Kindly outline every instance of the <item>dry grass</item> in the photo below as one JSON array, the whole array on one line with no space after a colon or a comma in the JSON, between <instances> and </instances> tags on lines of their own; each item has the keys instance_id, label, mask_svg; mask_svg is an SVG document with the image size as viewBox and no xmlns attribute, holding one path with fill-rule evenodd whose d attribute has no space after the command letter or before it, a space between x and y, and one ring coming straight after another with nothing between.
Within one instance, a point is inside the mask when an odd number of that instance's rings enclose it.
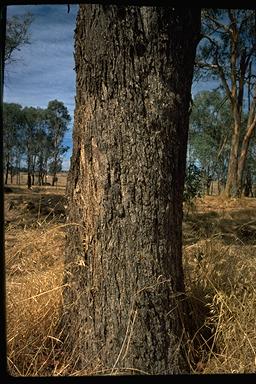
<instances>
[{"instance_id":1,"label":"dry grass","mask_svg":"<svg viewBox=\"0 0 256 384\"><path fill-rule=\"evenodd\" d=\"M7 332L8 362L10 373L14 375L23 375L27 376L45 374L50 371L51 367L56 370L57 353L59 344L54 332L59 319L59 310L61 303L61 294L63 270L63 248L64 234L61 226L52 228L51 225L43 229L33 229L16 231L15 240L7 231L6 236L6 265L7 279L6 284L7 306Z\"/></svg>"},{"instance_id":2,"label":"dry grass","mask_svg":"<svg viewBox=\"0 0 256 384\"><path fill-rule=\"evenodd\" d=\"M242 212L247 209L249 204L255 210L255 199L245 199L241 201L240 209L237 201L225 202L226 210L221 206L222 202L215 197L213 206L206 203L207 199L198 203L198 210L205 213L208 220L207 211L215 209L219 214L213 224L210 237L206 237L192 244L184 245L184 266L186 281L186 285L191 307L194 312L194 321L198 326L191 338L193 342L190 355L191 365L194 372L208 373L256 373L256 266L255 262L256 248L256 231L252 224L256 223L250 216L246 223L246 216ZM231 214L239 209L240 215L235 224L236 229L247 228L249 246L240 231L233 233L234 236L228 237L224 232L229 232L229 221L225 221ZM254 210L249 212L255 216L256 211ZM240 219L245 221L241 226ZM196 344L196 352L192 349ZM202 208L207 204L207 209ZM223 220L227 227L223 226ZM239 235L243 237L243 241Z\"/></svg>"},{"instance_id":3,"label":"dry grass","mask_svg":"<svg viewBox=\"0 0 256 384\"><path fill-rule=\"evenodd\" d=\"M195 211L188 216L184 225L184 267L188 299L191 310L191 332L188 344L188 358L193 373L241 373L256 372L256 266L255 261L256 241L254 229L255 218L250 212L256 205L255 199L243 200L241 204L233 201L228 203L214 198L207 198L197 202ZM61 223L60 216L50 216L50 220L46 219L47 215L41 216L34 212L34 223L30 219L30 224L15 225L15 216L7 226L5 234L6 242L6 272L8 365L10 374L16 376L74 376L92 374L102 374L95 360L95 368L94 372L80 371L76 368L76 353L64 350L62 332L58 327L62 302L64 237L65 237L65 224ZM22 205L16 209L25 209ZM240 228L247 229L244 233ZM12 210L8 213L15 215Z\"/></svg>"}]
</instances>

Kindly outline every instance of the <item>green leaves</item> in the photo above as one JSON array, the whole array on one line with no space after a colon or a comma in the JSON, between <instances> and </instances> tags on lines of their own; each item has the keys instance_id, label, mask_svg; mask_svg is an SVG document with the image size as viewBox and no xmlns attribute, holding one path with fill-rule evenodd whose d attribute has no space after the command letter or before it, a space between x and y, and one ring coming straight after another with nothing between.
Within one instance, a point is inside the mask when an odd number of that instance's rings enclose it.
<instances>
[{"instance_id":1,"label":"green leaves","mask_svg":"<svg viewBox=\"0 0 256 384\"><path fill-rule=\"evenodd\" d=\"M203 185L202 180L203 177L200 168L193 163L190 163L187 167L186 171L185 184L184 190L183 197L184 202L189 203L196 197L200 197L202 193L203 189Z\"/></svg>"},{"instance_id":2,"label":"green leaves","mask_svg":"<svg viewBox=\"0 0 256 384\"><path fill-rule=\"evenodd\" d=\"M230 135L231 137L230 129L232 121L229 102L222 92L215 90L213 91L202 91L195 96L193 109L191 114L189 136L189 152L190 160L197 161L200 166L205 169L209 169L211 176L217 178L224 175L226 171L226 164L228 159L229 143Z\"/></svg>"},{"instance_id":3,"label":"green leaves","mask_svg":"<svg viewBox=\"0 0 256 384\"><path fill-rule=\"evenodd\" d=\"M71 119L67 109L61 101L54 100L49 102L47 109L28 107L22 108L22 105L11 103L4 103L3 110L4 114L3 118L4 144L4 164L5 170L14 168L15 164L27 163L27 168L33 175L36 171L45 175L49 170L53 172L61 170L62 166L62 157L69 148L63 144L64 135L68 128L68 125Z\"/></svg>"},{"instance_id":4,"label":"green leaves","mask_svg":"<svg viewBox=\"0 0 256 384\"><path fill-rule=\"evenodd\" d=\"M54 175L61 170L61 160L62 156L69 148L62 144L65 133L71 120L71 118L66 107L65 107L63 103L57 100L53 100L48 103L48 106L46 112L47 128L49 136L51 140L51 155L50 172Z\"/></svg>"}]
</instances>

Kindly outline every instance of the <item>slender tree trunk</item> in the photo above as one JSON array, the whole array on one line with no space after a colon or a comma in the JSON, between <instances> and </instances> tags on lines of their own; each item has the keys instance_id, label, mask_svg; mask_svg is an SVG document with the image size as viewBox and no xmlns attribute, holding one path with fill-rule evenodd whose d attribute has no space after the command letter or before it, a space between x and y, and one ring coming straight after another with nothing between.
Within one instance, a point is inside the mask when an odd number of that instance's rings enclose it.
<instances>
[{"instance_id":1,"label":"slender tree trunk","mask_svg":"<svg viewBox=\"0 0 256 384\"><path fill-rule=\"evenodd\" d=\"M31 174L32 173L28 172L27 183L28 189L31 189L32 183Z\"/></svg>"},{"instance_id":2,"label":"slender tree trunk","mask_svg":"<svg viewBox=\"0 0 256 384\"><path fill-rule=\"evenodd\" d=\"M237 67L237 61L239 57L239 32L233 10L228 10L229 19L231 23L229 32L230 44L230 67L231 89L227 92L232 106L232 113L234 121L231 143L231 148L229 160L227 179L224 194L226 197L237 196L238 191L237 188L237 175L238 163L239 141L241 129L241 117L243 101L244 83L245 69L243 60L240 60L239 83L237 85L237 78L238 74ZM226 87L228 88L227 80L225 80Z\"/></svg>"},{"instance_id":3,"label":"slender tree trunk","mask_svg":"<svg viewBox=\"0 0 256 384\"><path fill-rule=\"evenodd\" d=\"M244 173L246 162L248 151L250 141L250 137L247 135L245 135L243 140L241 148L241 152L238 163L237 178L237 182L238 196L241 197L242 193L243 185Z\"/></svg>"},{"instance_id":4,"label":"slender tree trunk","mask_svg":"<svg viewBox=\"0 0 256 384\"><path fill-rule=\"evenodd\" d=\"M28 189L31 189L32 184L31 171L31 158L30 154L28 154L27 161L27 165L28 171L27 169L28 174L27 179L27 183Z\"/></svg>"},{"instance_id":5,"label":"slender tree trunk","mask_svg":"<svg viewBox=\"0 0 256 384\"><path fill-rule=\"evenodd\" d=\"M56 172L54 172L52 178L52 186L56 185L55 184L56 176Z\"/></svg>"},{"instance_id":6,"label":"slender tree trunk","mask_svg":"<svg viewBox=\"0 0 256 384\"><path fill-rule=\"evenodd\" d=\"M68 203L68 229L65 259L64 322L68 331L68 339L79 362L79 367L88 373L167 374L183 372L188 369L183 353L183 311L182 300L184 289L182 262L182 206L191 86L195 53L200 29L200 9L183 9L167 7L125 7L94 5L81 5L77 20L75 54L77 77L77 89L73 152L67 187Z\"/></svg>"},{"instance_id":7,"label":"slender tree trunk","mask_svg":"<svg viewBox=\"0 0 256 384\"><path fill-rule=\"evenodd\" d=\"M250 106L246 132L243 139L241 147L240 155L238 163L237 179L238 181L238 194L240 197L242 193L243 177L244 171L245 169L248 152L250 142L255 130L256 124L256 86L255 84L254 91L254 97Z\"/></svg>"},{"instance_id":8,"label":"slender tree trunk","mask_svg":"<svg viewBox=\"0 0 256 384\"><path fill-rule=\"evenodd\" d=\"M226 183L224 191L224 195L229 198L229 197L238 195L237 194L237 177L238 161L239 139L239 134L240 130L237 132L233 132L231 142L231 147L228 166L228 171Z\"/></svg>"},{"instance_id":9,"label":"slender tree trunk","mask_svg":"<svg viewBox=\"0 0 256 384\"><path fill-rule=\"evenodd\" d=\"M244 195L245 197L249 197L249 196L253 197L252 181L251 172L250 168L248 168L246 174L244 186Z\"/></svg>"},{"instance_id":10,"label":"slender tree trunk","mask_svg":"<svg viewBox=\"0 0 256 384\"><path fill-rule=\"evenodd\" d=\"M5 183L7 186L8 182L9 168L9 163L8 161L6 165L5 176Z\"/></svg>"},{"instance_id":11,"label":"slender tree trunk","mask_svg":"<svg viewBox=\"0 0 256 384\"><path fill-rule=\"evenodd\" d=\"M18 175L18 183L20 186L20 182L22 181L20 181L21 177L20 173L22 172L20 171L21 165L21 160L19 160Z\"/></svg>"}]
</instances>

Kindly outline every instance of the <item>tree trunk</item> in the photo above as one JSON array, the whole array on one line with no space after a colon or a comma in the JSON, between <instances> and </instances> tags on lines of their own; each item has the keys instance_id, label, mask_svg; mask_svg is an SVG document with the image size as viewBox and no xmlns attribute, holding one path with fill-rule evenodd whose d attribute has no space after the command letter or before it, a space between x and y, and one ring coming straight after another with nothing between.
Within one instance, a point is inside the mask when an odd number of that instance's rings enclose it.
<instances>
[{"instance_id":1,"label":"tree trunk","mask_svg":"<svg viewBox=\"0 0 256 384\"><path fill-rule=\"evenodd\" d=\"M5 176L5 183L7 186L8 182L9 170L9 165L10 165L9 161L9 157L8 155L8 160L6 161Z\"/></svg>"},{"instance_id":2,"label":"tree trunk","mask_svg":"<svg viewBox=\"0 0 256 384\"><path fill-rule=\"evenodd\" d=\"M245 169L248 152L250 142L255 130L256 124L256 86L255 84L254 91L254 97L249 110L249 115L247 124L247 128L242 142L239 160L238 163L237 179L238 185L238 194L240 197L242 193L243 179L244 171Z\"/></svg>"},{"instance_id":3,"label":"tree trunk","mask_svg":"<svg viewBox=\"0 0 256 384\"><path fill-rule=\"evenodd\" d=\"M75 52L77 79L77 88L73 151L67 189L68 201L68 229L65 260L64 321L68 326L68 339L76 351L80 369L86 369L87 374L135 373L168 374L186 371L187 367L183 353L182 299L184 291L182 260L182 202L185 168L190 96L194 60L200 27L200 9L174 9L170 7L124 7L96 5L81 5L77 20Z\"/></svg>"},{"instance_id":4,"label":"tree trunk","mask_svg":"<svg viewBox=\"0 0 256 384\"><path fill-rule=\"evenodd\" d=\"M56 185L55 184L56 178L56 174L54 171L52 178L52 186Z\"/></svg>"},{"instance_id":5,"label":"tree trunk","mask_svg":"<svg viewBox=\"0 0 256 384\"><path fill-rule=\"evenodd\" d=\"M239 133L233 132L231 142L231 147L228 166L228 171L226 183L224 191L224 195L229 198L229 197L238 195L237 194L237 178L238 160L239 138Z\"/></svg>"},{"instance_id":6,"label":"tree trunk","mask_svg":"<svg viewBox=\"0 0 256 384\"><path fill-rule=\"evenodd\" d=\"M247 135L245 135L243 140L241 148L241 152L238 163L237 178L237 184L238 196L240 197L242 196L243 182L244 177L244 173L246 162L248 151L250 141L250 137Z\"/></svg>"},{"instance_id":7,"label":"tree trunk","mask_svg":"<svg viewBox=\"0 0 256 384\"><path fill-rule=\"evenodd\" d=\"M29 171L28 174L27 183L28 189L31 189L32 185L31 173Z\"/></svg>"},{"instance_id":8,"label":"tree trunk","mask_svg":"<svg viewBox=\"0 0 256 384\"><path fill-rule=\"evenodd\" d=\"M27 160L27 170L28 168L27 173L28 171L27 183L28 189L31 189L32 184L31 171L31 157L28 153Z\"/></svg>"},{"instance_id":9,"label":"tree trunk","mask_svg":"<svg viewBox=\"0 0 256 384\"><path fill-rule=\"evenodd\" d=\"M253 197L253 186L252 181L251 172L250 168L248 168L246 174L244 186L244 196L247 197ZM241 192L242 194L242 191Z\"/></svg>"}]
</instances>

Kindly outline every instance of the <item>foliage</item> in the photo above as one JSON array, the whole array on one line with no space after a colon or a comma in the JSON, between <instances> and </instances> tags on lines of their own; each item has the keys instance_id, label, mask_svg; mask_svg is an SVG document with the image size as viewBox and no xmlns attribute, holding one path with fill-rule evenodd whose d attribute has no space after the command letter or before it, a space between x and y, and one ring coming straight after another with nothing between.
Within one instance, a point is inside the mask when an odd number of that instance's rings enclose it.
<instances>
[{"instance_id":1,"label":"foliage","mask_svg":"<svg viewBox=\"0 0 256 384\"><path fill-rule=\"evenodd\" d=\"M62 157L69 147L63 145L63 141L70 119L67 109L62 102L55 100L49 102L48 108L44 109L43 108L25 107L23 109L21 105L10 103L4 103L4 141L4 167L6 178L5 182L7 183L9 173L14 171L18 172L25 163L28 174L29 184L35 184L35 175L37 174L39 184L44 184L46 175L49 171L54 175L62 169Z\"/></svg>"},{"instance_id":2,"label":"foliage","mask_svg":"<svg viewBox=\"0 0 256 384\"><path fill-rule=\"evenodd\" d=\"M190 121L189 140L188 144L189 148L189 157L191 161L197 161L200 165L201 169L204 170L205 183L210 180L224 180L226 176L228 157L230 146L230 127L232 123L231 119L229 103L224 94L217 90L212 91L203 91L198 93L195 97Z\"/></svg>"},{"instance_id":3,"label":"foliage","mask_svg":"<svg viewBox=\"0 0 256 384\"><path fill-rule=\"evenodd\" d=\"M255 35L256 19L254 10L238 9L204 9L202 13L202 39L198 47L196 63L195 79L201 78L206 80L213 79L218 80L230 104L230 112L232 119L232 124L230 128L232 138L229 155L227 176L225 192L228 197L234 192L239 194L241 190L241 186L248 153L249 144L256 126L256 95L255 66L256 52ZM242 132L243 115L247 107L248 111L246 129Z\"/></svg>"},{"instance_id":4,"label":"foliage","mask_svg":"<svg viewBox=\"0 0 256 384\"><path fill-rule=\"evenodd\" d=\"M197 94L194 99L193 107L190 119L190 124L188 146L188 157L190 162L198 163L202 171L202 181L209 195L209 185L211 181L218 181L222 186L227 177L227 173L229 157L229 153L231 145L231 134L232 118L229 100L222 91L217 89L212 91L202 91ZM248 151L247 165L245 169L245 182L249 171L253 182L256 176L255 155L256 142L253 136ZM246 124L248 117L246 113L242 113L240 144L246 132Z\"/></svg>"},{"instance_id":5,"label":"foliage","mask_svg":"<svg viewBox=\"0 0 256 384\"><path fill-rule=\"evenodd\" d=\"M243 76L241 65L245 65L244 71L249 71L250 61L254 59L256 54L255 37L255 11L243 9L202 9L202 39L198 47L197 53L195 78L199 78L209 80L209 78L219 80L225 89L230 86L232 76L235 75L234 81L245 80L240 76ZM231 61L232 53L237 55ZM232 72L236 69L236 73Z\"/></svg>"},{"instance_id":6,"label":"foliage","mask_svg":"<svg viewBox=\"0 0 256 384\"><path fill-rule=\"evenodd\" d=\"M47 126L48 132L51 142L51 157L52 159L50 167L51 172L53 175L53 181L57 172L61 171L61 159L63 154L68 150L68 146L63 146L62 143L64 135L68 128L68 125L71 119L67 109L62 102L57 100L53 100L48 103L48 106L46 112Z\"/></svg>"},{"instance_id":7,"label":"foliage","mask_svg":"<svg viewBox=\"0 0 256 384\"><path fill-rule=\"evenodd\" d=\"M189 203L196 197L200 197L202 192L202 173L199 167L194 164L195 163L190 163L187 167L186 171L185 184L184 190L183 197L184 202Z\"/></svg>"},{"instance_id":8,"label":"foliage","mask_svg":"<svg viewBox=\"0 0 256 384\"><path fill-rule=\"evenodd\" d=\"M32 14L28 13L22 16L14 16L6 20L6 29L5 50L5 54L4 59L6 65L14 61L13 55L15 51L19 51L22 46L30 43L29 28L33 20Z\"/></svg>"},{"instance_id":9,"label":"foliage","mask_svg":"<svg viewBox=\"0 0 256 384\"><path fill-rule=\"evenodd\" d=\"M18 104L11 103L3 105L3 123L4 127L3 132L3 138L4 160L4 167L6 171L6 183L8 176L9 170L12 178L14 169L19 165L22 153L24 149L24 144L21 139L22 135L22 127L23 123L22 110L22 106Z\"/></svg>"}]
</instances>

